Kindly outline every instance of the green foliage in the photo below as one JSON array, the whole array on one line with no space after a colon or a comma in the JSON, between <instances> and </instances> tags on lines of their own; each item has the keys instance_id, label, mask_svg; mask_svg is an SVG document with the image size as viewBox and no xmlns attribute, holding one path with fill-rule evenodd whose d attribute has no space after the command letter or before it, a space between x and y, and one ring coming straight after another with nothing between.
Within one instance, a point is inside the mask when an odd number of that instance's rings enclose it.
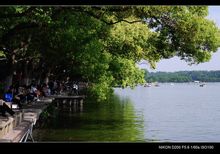
<instances>
[{"instance_id":1,"label":"green foliage","mask_svg":"<svg viewBox=\"0 0 220 154\"><path fill-rule=\"evenodd\" d=\"M5 55L3 51L0 51L0 57L5 57Z\"/></svg>"},{"instance_id":2,"label":"green foliage","mask_svg":"<svg viewBox=\"0 0 220 154\"><path fill-rule=\"evenodd\" d=\"M156 72L146 73L149 75L145 76L145 80L148 82L191 82L195 81L208 82L220 82L220 71L181 71L177 72ZM147 72L146 69L145 71Z\"/></svg>"},{"instance_id":3,"label":"green foliage","mask_svg":"<svg viewBox=\"0 0 220 154\"><path fill-rule=\"evenodd\" d=\"M114 81L114 85L117 86L122 86L123 88L129 86L133 87L137 85L136 84L140 83L144 83L143 76L144 78L144 73L143 71L138 69L133 60L117 57L112 62L111 66L112 74L115 80Z\"/></svg>"},{"instance_id":4,"label":"green foliage","mask_svg":"<svg viewBox=\"0 0 220 154\"><path fill-rule=\"evenodd\" d=\"M10 7L2 7L0 11L0 34L1 40L0 47L3 52L1 55L6 57L9 62L17 65L13 69L19 70L24 74L25 71L23 66L26 64L30 65L28 68L29 74L31 71L33 76L42 80L48 73L53 74L53 78L63 80L68 76L84 80L89 83L89 87L88 92L100 101L107 99L112 92L112 87L115 86L128 87L126 86L134 87L136 84L144 82L144 71L140 70L136 65L137 61L144 60L148 61L152 68L155 68L155 63L164 58L169 58L177 55L191 64L205 62L210 60L212 53L216 52L220 44L219 30L213 21L207 20L208 11L208 7L204 6L88 6L66 7L41 7L19 6L14 6ZM182 81L189 80L182 77Z\"/></svg>"}]
</instances>

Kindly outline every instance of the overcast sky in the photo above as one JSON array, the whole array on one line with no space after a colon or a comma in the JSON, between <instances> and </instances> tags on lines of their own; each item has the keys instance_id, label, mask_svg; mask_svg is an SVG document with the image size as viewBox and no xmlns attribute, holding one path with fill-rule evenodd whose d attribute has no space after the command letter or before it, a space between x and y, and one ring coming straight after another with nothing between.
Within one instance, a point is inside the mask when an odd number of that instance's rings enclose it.
<instances>
[{"instance_id":1,"label":"overcast sky","mask_svg":"<svg viewBox=\"0 0 220 154\"><path fill-rule=\"evenodd\" d=\"M220 47L219 50L215 53L213 54L211 59L209 62L203 63L196 65L189 66L185 61L181 60L177 57L174 57L170 59L162 60L158 63L157 64L156 70L151 70L148 65L144 64L140 65L141 68L145 68L149 70L150 71L162 71L171 72L175 71L192 70L220 70ZM220 29L220 6L210 6L209 9L209 14L208 18L214 21L218 26Z\"/></svg>"}]
</instances>

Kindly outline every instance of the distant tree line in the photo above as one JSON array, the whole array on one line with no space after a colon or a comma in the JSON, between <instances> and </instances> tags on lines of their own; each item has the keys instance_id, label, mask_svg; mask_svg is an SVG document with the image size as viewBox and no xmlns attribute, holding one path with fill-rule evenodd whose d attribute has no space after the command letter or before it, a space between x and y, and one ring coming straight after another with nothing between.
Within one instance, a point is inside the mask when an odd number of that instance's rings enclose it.
<instances>
[{"instance_id":1,"label":"distant tree line","mask_svg":"<svg viewBox=\"0 0 220 154\"><path fill-rule=\"evenodd\" d=\"M187 71L169 72L148 72L146 69L145 71L145 80L148 82L191 82L195 81L208 82L220 82L220 71Z\"/></svg>"}]
</instances>

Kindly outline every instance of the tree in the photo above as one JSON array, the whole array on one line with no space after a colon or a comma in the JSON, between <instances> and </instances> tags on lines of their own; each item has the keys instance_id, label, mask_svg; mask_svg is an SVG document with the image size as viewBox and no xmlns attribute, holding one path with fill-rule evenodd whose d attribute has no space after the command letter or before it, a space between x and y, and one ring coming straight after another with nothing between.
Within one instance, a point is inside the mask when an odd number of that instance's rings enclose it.
<instances>
[{"instance_id":1,"label":"tree","mask_svg":"<svg viewBox=\"0 0 220 154\"><path fill-rule=\"evenodd\" d=\"M191 64L208 61L211 57L212 53L217 51L219 44L219 31L214 23L206 18L208 14L208 7L204 6L101 6L55 7L44 7L14 6L12 7L3 7L0 12L0 18L2 19L0 23L1 50L5 56L9 70L8 75L12 79L13 72L22 72L27 79L24 83L28 83L30 79L36 77L40 82L48 81L51 77L63 80L68 76L73 78L87 81L89 84L89 93L100 101L108 98L108 94L112 93L112 86L133 87L137 84L144 82L144 71L140 70L136 65L137 62L143 59L148 61L154 69L155 63L164 58L169 58L177 55ZM8 79L7 83L12 83Z\"/></svg>"}]
</instances>

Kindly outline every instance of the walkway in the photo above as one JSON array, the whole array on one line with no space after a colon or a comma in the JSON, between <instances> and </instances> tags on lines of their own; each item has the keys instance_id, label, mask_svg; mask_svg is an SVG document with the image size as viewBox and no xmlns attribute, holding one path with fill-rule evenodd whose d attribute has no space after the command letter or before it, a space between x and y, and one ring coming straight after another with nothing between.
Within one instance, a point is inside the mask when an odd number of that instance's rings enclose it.
<instances>
[{"instance_id":1,"label":"walkway","mask_svg":"<svg viewBox=\"0 0 220 154\"><path fill-rule=\"evenodd\" d=\"M50 103L51 103L53 99L49 98L45 98L38 102L33 103L28 105L25 105L22 110L23 111L16 111L15 115L13 117L8 115L8 117L4 117L0 116L0 142L26 142L29 136L31 140L34 141L32 137L32 129L39 117L43 110L45 110Z\"/></svg>"}]
</instances>

